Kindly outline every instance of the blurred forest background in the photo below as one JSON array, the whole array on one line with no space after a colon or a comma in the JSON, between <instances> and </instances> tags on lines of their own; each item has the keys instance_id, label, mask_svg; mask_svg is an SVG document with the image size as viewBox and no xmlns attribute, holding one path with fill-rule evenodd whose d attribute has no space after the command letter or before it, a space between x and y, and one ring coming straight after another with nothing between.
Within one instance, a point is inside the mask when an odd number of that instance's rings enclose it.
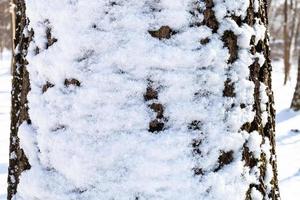
<instances>
[{"instance_id":1,"label":"blurred forest background","mask_svg":"<svg viewBox=\"0 0 300 200\"><path fill-rule=\"evenodd\" d=\"M2 53L4 49L10 49L11 47L11 40L12 36L11 32L11 16L9 0L0 0L0 52Z\"/></svg>"}]
</instances>

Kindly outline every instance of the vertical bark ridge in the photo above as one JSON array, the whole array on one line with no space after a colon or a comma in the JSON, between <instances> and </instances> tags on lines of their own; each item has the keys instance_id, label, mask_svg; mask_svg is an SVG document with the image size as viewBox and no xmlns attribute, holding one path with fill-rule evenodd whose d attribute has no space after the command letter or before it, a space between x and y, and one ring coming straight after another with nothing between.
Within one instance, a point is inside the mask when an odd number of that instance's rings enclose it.
<instances>
[{"instance_id":1,"label":"vertical bark ridge","mask_svg":"<svg viewBox=\"0 0 300 200\"><path fill-rule=\"evenodd\" d=\"M15 22L12 24L15 24L15 37L13 41L13 45L14 49L13 54L13 78L12 82L11 119L10 149L9 150L10 154L8 174L8 187L7 198L11 200L13 196L17 191L17 187L19 182L19 178L22 172L31 168L27 158L24 153L20 146L18 132L19 127L23 122L30 123L30 119L28 113L27 99L27 95L30 89L29 80L29 75L26 69L27 62L26 57L27 51L31 38L33 34L31 30L26 36L25 34L28 21L25 14L25 2L22 0L15 0L12 2L16 5L15 16Z\"/></svg>"},{"instance_id":2,"label":"vertical bark ridge","mask_svg":"<svg viewBox=\"0 0 300 200\"><path fill-rule=\"evenodd\" d=\"M251 194L251 188L256 188L265 198L280 199L279 193L277 169L275 145L275 120L274 99L272 89L272 85L271 72L272 70L270 56L268 31L262 40L255 42L255 36L251 42L252 48L252 53L255 57L258 53L263 55L265 60L263 64L258 63L260 58L256 57L254 63L249 67L250 71L250 80L254 82L255 87L254 91L255 103L253 108L256 114L254 119L248 129L249 133L255 130L263 137L261 146L265 145L270 146L270 152L271 156L267 156L268 152L262 152L261 157L259 162L260 166L260 183L251 185L247 194L247 199L252 199ZM246 22L250 25L253 25L255 20L258 20L258 23L262 23L266 27L268 26L267 1L260 1L260 6L257 13L253 9L249 9ZM251 154L247 153L247 148L244 151L244 159L249 161L249 156L251 159ZM270 175L268 173L272 173L272 177L270 183L266 182L266 177ZM264 92L267 97L266 102L263 102L263 94ZM253 1L251 0L249 8L253 7ZM264 115L267 116L267 121L263 120ZM271 166L271 172L269 170L267 165ZM271 183L271 188L267 185ZM262 107L260 104L266 104Z\"/></svg>"}]
</instances>

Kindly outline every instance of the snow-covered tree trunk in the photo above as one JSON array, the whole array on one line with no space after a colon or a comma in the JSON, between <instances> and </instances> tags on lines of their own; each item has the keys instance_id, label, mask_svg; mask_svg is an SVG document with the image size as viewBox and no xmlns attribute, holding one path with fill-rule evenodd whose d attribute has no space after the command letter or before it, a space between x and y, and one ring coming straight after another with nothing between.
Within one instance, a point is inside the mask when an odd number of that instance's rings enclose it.
<instances>
[{"instance_id":1,"label":"snow-covered tree trunk","mask_svg":"<svg viewBox=\"0 0 300 200\"><path fill-rule=\"evenodd\" d=\"M13 76L12 85L12 99L11 124L10 147L10 155L8 175L8 199L11 199L16 192L17 186L19 182L19 177L22 171L30 168L28 161L23 151L20 146L18 135L18 131L20 124L25 123L30 123L28 112L27 100L27 96L29 89L29 77L26 68L27 63L26 58L27 51L30 40L31 35L24 35L27 31L25 27L27 23L27 20L25 16L25 3L21 0L14 0L16 7L14 20L16 21L12 24L16 24L13 41L14 46L13 57L12 72Z\"/></svg>"},{"instance_id":2,"label":"snow-covered tree trunk","mask_svg":"<svg viewBox=\"0 0 300 200\"><path fill-rule=\"evenodd\" d=\"M49 199L53 200L80 199L98 200L103 199L146 200L197 199L279 199L274 134L274 115L267 28L267 0L129 0L101 1L91 0L88 4L83 0L26 0L26 14L29 20L25 20L25 6L21 0L16 0L17 11L16 20L17 26L13 99L9 200L13 196L19 200ZM30 92L28 83L30 78Z\"/></svg>"}]
</instances>

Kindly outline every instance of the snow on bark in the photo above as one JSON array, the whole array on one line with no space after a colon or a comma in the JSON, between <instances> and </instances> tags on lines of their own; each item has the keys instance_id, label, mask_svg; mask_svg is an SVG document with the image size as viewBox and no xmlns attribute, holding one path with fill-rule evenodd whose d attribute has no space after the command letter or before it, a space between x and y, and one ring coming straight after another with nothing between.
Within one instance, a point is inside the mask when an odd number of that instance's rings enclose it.
<instances>
[{"instance_id":1,"label":"snow on bark","mask_svg":"<svg viewBox=\"0 0 300 200\"><path fill-rule=\"evenodd\" d=\"M28 95L30 123L23 123L19 129L20 142L32 168L22 173L15 198L22 200L45 199L57 200L64 199L125 199L167 199L224 199L253 199L261 197L274 199L278 198L274 144L273 138L274 128L270 79L270 66L267 58L264 63L260 57L268 58L264 1L259 1L259 9L254 13L253 1L209 0L204 1L188 0L115 0L95 1L71 0L26 0L26 14L30 21L28 29L34 29L34 36L27 56L31 90ZM266 115L262 123L261 98Z\"/></svg>"}]
</instances>

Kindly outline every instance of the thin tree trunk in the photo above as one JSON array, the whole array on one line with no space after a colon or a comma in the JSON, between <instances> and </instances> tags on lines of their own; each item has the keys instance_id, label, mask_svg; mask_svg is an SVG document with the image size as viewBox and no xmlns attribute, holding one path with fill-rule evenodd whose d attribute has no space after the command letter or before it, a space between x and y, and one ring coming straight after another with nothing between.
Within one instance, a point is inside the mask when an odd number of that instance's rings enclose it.
<instances>
[{"instance_id":1,"label":"thin tree trunk","mask_svg":"<svg viewBox=\"0 0 300 200\"><path fill-rule=\"evenodd\" d=\"M284 49L284 85L286 84L289 78L290 68L291 68L290 59L290 48L289 28L289 22L288 15L289 13L288 0L285 0L284 5L284 26L283 31Z\"/></svg>"},{"instance_id":2,"label":"thin tree trunk","mask_svg":"<svg viewBox=\"0 0 300 200\"><path fill-rule=\"evenodd\" d=\"M27 63L26 58L27 51L31 36L24 36L25 31L24 31L27 24L27 20L25 14L25 2L22 0L15 0L12 2L16 5L15 16L13 19L15 19L15 34L14 32L15 37L13 43L13 56L12 71L13 77L12 84L11 117L10 151L8 175L8 189L7 198L12 199L13 195L16 193L20 174L25 170L30 168L28 161L23 151L20 146L18 135L18 131L19 127L24 121L30 123L28 114L27 99L27 94L29 90L29 77L26 68Z\"/></svg>"},{"instance_id":3,"label":"thin tree trunk","mask_svg":"<svg viewBox=\"0 0 300 200\"><path fill-rule=\"evenodd\" d=\"M10 37L11 33L9 28L10 24L10 20L9 4L9 0L3 0L1 1L0 2L0 42L0 53L5 49L10 49L11 47L11 42Z\"/></svg>"},{"instance_id":4,"label":"thin tree trunk","mask_svg":"<svg viewBox=\"0 0 300 200\"><path fill-rule=\"evenodd\" d=\"M297 82L291 105L291 109L293 109L295 111L299 111L300 109L300 51L299 49L298 58L298 67Z\"/></svg>"}]
</instances>

